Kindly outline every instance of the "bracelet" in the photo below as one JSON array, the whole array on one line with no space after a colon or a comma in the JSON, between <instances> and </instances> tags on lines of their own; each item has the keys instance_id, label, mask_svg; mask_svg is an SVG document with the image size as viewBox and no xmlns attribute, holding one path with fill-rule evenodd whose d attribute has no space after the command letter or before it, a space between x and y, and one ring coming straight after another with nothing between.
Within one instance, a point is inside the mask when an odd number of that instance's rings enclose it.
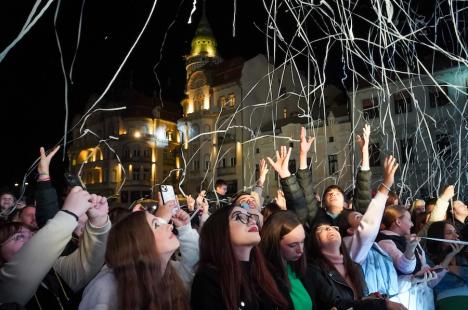
<instances>
[{"instance_id":1,"label":"bracelet","mask_svg":"<svg viewBox=\"0 0 468 310\"><path fill-rule=\"evenodd\" d=\"M61 209L60 211L64 212L72 216L76 219L77 223L79 221L79 217L74 213L68 210Z\"/></svg>"},{"instance_id":2,"label":"bracelet","mask_svg":"<svg viewBox=\"0 0 468 310\"><path fill-rule=\"evenodd\" d=\"M46 177L48 178L39 178L38 177L37 182L44 182L52 180L49 178L51 177Z\"/></svg>"},{"instance_id":3,"label":"bracelet","mask_svg":"<svg viewBox=\"0 0 468 310\"><path fill-rule=\"evenodd\" d=\"M391 192L391 190L386 184L382 182L381 185L390 192Z\"/></svg>"},{"instance_id":4,"label":"bracelet","mask_svg":"<svg viewBox=\"0 0 468 310\"><path fill-rule=\"evenodd\" d=\"M49 173L43 172L39 172L38 175L41 176L49 176Z\"/></svg>"}]
</instances>

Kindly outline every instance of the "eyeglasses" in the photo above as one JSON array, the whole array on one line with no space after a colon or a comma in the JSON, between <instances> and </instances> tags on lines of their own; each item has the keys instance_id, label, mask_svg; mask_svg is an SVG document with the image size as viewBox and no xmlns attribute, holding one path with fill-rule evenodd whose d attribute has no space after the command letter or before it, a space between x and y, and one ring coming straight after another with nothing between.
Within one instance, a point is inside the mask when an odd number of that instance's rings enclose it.
<instances>
[{"instance_id":1,"label":"eyeglasses","mask_svg":"<svg viewBox=\"0 0 468 310\"><path fill-rule=\"evenodd\" d=\"M259 221L260 219L258 215L257 214L247 213L248 214L238 211L232 212L231 219L241 222L243 224L248 224L250 221L250 219L253 219L257 226L259 225Z\"/></svg>"},{"instance_id":2,"label":"eyeglasses","mask_svg":"<svg viewBox=\"0 0 468 310\"><path fill-rule=\"evenodd\" d=\"M316 232L317 233L319 234L325 230L327 232L331 231L333 229L337 231L339 231L339 227L338 226L334 226L325 225L317 227Z\"/></svg>"},{"instance_id":3,"label":"eyeglasses","mask_svg":"<svg viewBox=\"0 0 468 310\"><path fill-rule=\"evenodd\" d=\"M8 243L12 241L17 242L28 241L31 237L34 234L30 231L26 231L20 231L19 232L14 234L9 238L3 242L0 246L3 246Z\"/></svg>"}]
</instances>

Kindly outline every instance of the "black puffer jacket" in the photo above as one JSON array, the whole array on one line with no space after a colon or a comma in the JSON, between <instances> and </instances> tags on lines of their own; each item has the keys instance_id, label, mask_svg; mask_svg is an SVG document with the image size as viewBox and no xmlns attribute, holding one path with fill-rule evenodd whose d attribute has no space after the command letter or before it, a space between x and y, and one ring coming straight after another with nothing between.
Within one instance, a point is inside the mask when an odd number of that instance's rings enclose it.
<instances>
[{"instance_id":1,"label":"black puffer jacket","mask_svg":"<svg viewBox=\"0 0 468 310\"><path fill-rule=\"evenodd\" d=\"M339 310L351 309L358 310L382 310L387 309L385 300L381 299L369 299L355 300L353 291L340 274L334 269L332 269L325 264L321 264L317 261L311 261L308 266L306 276L304 280L305 285L315 291L314 309L330 309L335 306ZM356 264L359 268L361 277L364 284L365 284L364 278L360 266ZM363 296L368 294L366 286L364 289Z\"/></svg>"},{"instance_id":2,"label":"black puffer jacket","mask_svg":"<svg viewBox=\"0 0 468 310\"><path fill-rule=\"evenodd\" d=\"M312 179L312 172L308 169L300 169L296 174L280 180L285 197L288 209L296 213L300 221L308 227L312 227L318 223L324 223L335 224L335 220L331 217L315 198L315 196ZM371 171L362 171L360 170L357 175L356 192L354 204L356 210L364 214L371 200L370 181L371 183Z\"/></svg>"}]
</instances>

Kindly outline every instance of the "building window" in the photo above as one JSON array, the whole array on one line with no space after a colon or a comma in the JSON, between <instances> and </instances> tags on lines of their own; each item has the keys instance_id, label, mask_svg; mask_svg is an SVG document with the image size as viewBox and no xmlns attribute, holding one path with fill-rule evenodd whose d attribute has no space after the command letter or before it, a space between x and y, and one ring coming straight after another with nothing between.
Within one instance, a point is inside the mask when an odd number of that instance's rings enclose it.
<instances>
[{"instance_id":1,"label":"building window","mask_svg":"<svg viewBox=\"0 0 468 310\"><path fill-rule=\"evenodd\" d=\"M289 147L293 148L294 147L294 143L292 142L290 142L289 145Z\"/></svg>"},{"instance_id":2,"label":"building window","mask_svg":"<svg viewBox=\"0 0 468 310\"><path fill-rule=\"evenodd\" d=\"M133 169L133 180L136 181L140 180L140 168L139 166L135 166Z\"/></svg>"},{"instance_id":3,"label":"building window","mask_svg":"<svg viewBox=\"0 0 468 310\"><path fill-rule=\"evenodd\" d=\"M376 167L380 166L380 152L379 143L371 143L369 146L369 161L370 167Z\"/></svg>"},{"instance_id":4,"label":"building window","mask_svg":"<svg viewBox=\"0 0 468 310\"><path fill-rule=\"evenodd\" d=\"M231 157L230 159L231 165L231 167L235 167L236 165L236 158L235 157Z\"/></svg>"},{"instance_id":5,"label":"building window","mask_svg":"<svg viewBox=\"0 0 468 310\"><path fill-rule=\"evenodd\" d=\"M446 106L449 102L448 93L448 87L446 86L440 86L441 90L437 87L433 87L430 92L429 94L430 98L430 108L434 108L442 106Z\"/></svg>"},{"instance_id":6,"label":"building window","mask_svg":"<svg viewBox=\"0 0 468 310\"><path fill-rule=\"evenodd\" d=\"M258 180L260 176L259 165L260 164L256 164L255 173L255 180Z\"/></svg>"},{"instance_id":7,"label":"building window","mask_svg":"<svg viewBox=\"0 0 468 310\"><path fill-rule=\"evenodd\" d=\"M222 158L221 166L222 168L226 168L226 158Z\"/></svg>"},{"instance_id":8,"label":"building window","mask_svg":"<svg viewBox=\"0 0 468 310\"><path fill-rule=\"evenodd\" d=\"M407 93L398 93L400 94L396 94L394 98L394 102L395 114L400 114L412 112L412 100L409 94Z\"/></svg>"},{"instance_id":9,"label":"building window","mask_svg":"<svg viewBox=\"0 0 468 310\"><path fill-rule=\"evenodd\" d=\"M176 140L174 138L174 132L171 130L170 130L166 132L166 138L168 141L172 141Z\"/></svg>"},{"instance_id":10,"label":"building window","mask_svg":"<svg viewBox=\"0 0 468 310\"><path fill-rule=\"evenodd\" d=\"M330 175L332 175L337 172L338 168L338 159L337 154L333 154L335 155L328 155L329 174Z\"/></svg>"},{"instance_id":11,"label":"building window","mask_svg":"<svg viewBox=\"0 0 468 310\"><path fill-rule=\"evenodd\" d=\"M413 138L408 138L400 140L400 146L401 154L400 159L401 157L401 164L402 162L404 164L408 162L413 163L414 161L413 151L413 147L414 143Z\"/></svg>"},{"instance_id":12,"label":"building window","mask_svg":"<svg viewBox=\"0 0 468 310\"><path fill-rule=\"evenodd\" d=\"M141 194L140 191L131 191L130 194L130 201L132 202L137 200L141 198Z\"/></svg>"},{"instance_id":13,"label":"building window","mask_svg":"<svg viewBox=\"0 0 468 310\"><path fill-rule=\"evenodd\" d=\"M332 143L334 142L334 137L332 136L330 137L329 138L329 142Z\"/></svg>"},{"instance_id":14,"label":"building window","mask_svg":"<svg viewBox=\"0 0 468 310\"><path fill-rule=\"evenodd\" d=\"M210 161L211 159L209 154L205 154L205 158L204 156L205 162L205 170L209 170L210 166L211 161L210 163Z\"/></svg>"},{"instance_id":15,"label":"building window","mask_svg":"<svg viewBox=\"0 0 468 310\"><path fill-rule=\"evenodd\" d=\"M230 94L228 97L228 101L229 105L231 108L235 107L236 102L234 94Z\"/></svg>"},{"instance_id":16,"label":"building window","mask_svg":"<svg viewBox=\"0 0 468 310\"><path fill-rule=\"evenodd\" d=\"M307 157L307 167L310 167L312 159L309 157Z\"/></svg>"},{"instance_id":17,"label":"building window","mask_svg":"<svg viewBox=\"0 0 468 310\"><path fill-rule=\"evenodd\" d=\"M148 148L144 150L143 153L144 157L148 158L149 157L151 156L151 149L148 149Z\"/></svg>"},{"instance_id":18,"label":"building window","mask_svg":"<svg viewBox=\"0 0 468 310\"><path fill-rule=\"evenodd\" d=\"M362 101L362 107L365 120L366 119L373 119L379 117L379 109L377 100L371 99L370 98Z\"/></svg>"},{"instance_id":19,"label":"building window","mask_svg":"<svg viewBox=\"0 0 468 310\"><path fill-rule=\"evenodd\" d=\"M284 109L283 107L283 118L287 118L288 114L286 106Z\"/></svg>"},{"instance_id":20,"label":"building window","mask_svg":"<svg viewBox=\"0 0 468 310\"><path fill-rule=\"evenodd\" d=\"M134 149L133 152L133 157L140 157L140 149Z\"/></svg>"},{"instance_id":21,"label":"building window","mask_svg":"<svg viewBox=\"0 0 468 310\"><path fill-rule=\"evenodd\" d=\"M200 169L200 161L198 160L194 160L194 169L195 171L199 171Z\"/></svg>"},{"instance_id":22,"label":"building window","mask_svg":"<svg viewBox=\"0 0 468 310\"><path fill-rule=\"evenodd\" d=\"M126 159L130 158L130 152L128 148L125 148L123 154L123 158Z\"/></svg>"},{"instance_id":23,"label":"building window","mask_svg":"<svg viewBox=\"0 0 468 310\"><path fill-rule=\"evenodd\" d=\"M258 148L256 148L256 154L259 154L260 153L260 149Z\"/></svg>"},{"instance_id":24,"label":"building window","mask_svg":"<svg viewBox=\"0 0 468 310\"><path fill-rule=\"evenodd\" d=\"M143 180L150 180L150 175L151 177L150 170L150 169L146 167L144 168L143 169Z\"/></svg>"},{"instance_id":25,"label":"building window","mask_svg":"<svg viewBox=\"0 0 468 310\"><path fill-rule=\"evenodd\" d=\"M224 108L226 105L226 98L225 96L221 96L219 99L219 106L220 108Z\"/></svg>"}]
</instances>

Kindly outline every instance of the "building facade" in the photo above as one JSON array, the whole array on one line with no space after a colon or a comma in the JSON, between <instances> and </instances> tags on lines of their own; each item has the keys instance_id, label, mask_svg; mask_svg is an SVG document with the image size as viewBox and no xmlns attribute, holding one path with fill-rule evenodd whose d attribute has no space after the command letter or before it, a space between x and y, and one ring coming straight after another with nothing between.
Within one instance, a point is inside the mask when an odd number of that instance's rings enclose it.
<instances>
[{"instance_id":1,"label":"building facade","mask_svg":"<svg viewBox=\"0 0 468 310\"><path fill-rule=\"evenodd\" d=\"M468 69L456 67L438 70L433 75L414 75L414 78L400 79L388 82L384 87L360 87L355 93L349 93L353 108L353 118L358 130L367 122L372 125L371 150L371 167L373 171L373 183L376 187L382 179L383 159L385 155L394 154L400 164L396 179L395 191L405 199L435 196L447 185L454 184L460 199L466 199L468 187L467 153L468 151L467 102Z\"/></svg>"},{"instance_id":2,"label":"building facade","mask_svg":"<svg viewBox=\"0 0 468 310\"><path fill-rule=\"evenodd\" d=\"M328 184L348 184L351 180L349 137L351 133L350 119L344 94L340 100L322 100L329 93L331 98L339 97L339 89L331 87L322 88L315 92L307 93L307 82L300 72L289 64L274 66L261 54L247 60L236 58L224 61L217 55L216 41L204 15L192 41L192 51L186 58L186 97L181 103L184 110L184 116L179 122L179 130L184 133L184 166L186 170L182 186L187 193L194 193L201 188L212 190L216 179L224 179L228 184L228 192L232 194L249 188L254 184L258 176L258 164L260 159L274 156L275 148L284 143L295 147L292 164L298 155L298 142L301 124L308 127L313 135L317 137L317 147L311 157L312 166L319 192ZM267 197L273 197L279 184L272 171L268 178L264 192Z\"/></svg>"},{"instance_id":3,"label":"building facade","mask_svg":"<svg viewBox=\"0 0 468 310\"><path fill-rule=\"evenodd\" d=\"M176 183L180 175L180 150L181 136L177 129L176 122L177 116L165 112L154 100L132 89L125 89L114 92L101 104L107 108L114 108L126 106L126 110L96 113L89 117L84 128L88 133L83 137L71 143L68 153L71 173L80 176L88 191L113 198L109 201L114 205L128 206L132 202L139 198L152 196L157 184L163 182ZM73 138L81 136L79 129L74 129Z\"/></svg>"}]
</instances>

